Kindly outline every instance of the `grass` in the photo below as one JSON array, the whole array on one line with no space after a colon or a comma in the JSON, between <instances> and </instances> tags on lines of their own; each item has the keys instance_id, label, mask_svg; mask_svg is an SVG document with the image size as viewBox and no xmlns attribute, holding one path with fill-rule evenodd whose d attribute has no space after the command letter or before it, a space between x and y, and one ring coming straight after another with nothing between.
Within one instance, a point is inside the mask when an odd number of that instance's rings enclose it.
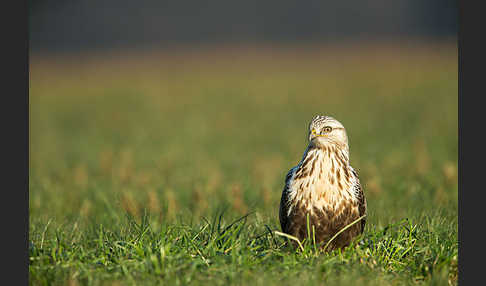
<instances>
[{"instance_id":1,"label":"grass","mask_svg":"<svg viewBox=\"0 0 486 286\"><path fill-rule=\"evenodd\" d=\"M29 231L30 285L134 285L173 284L340 285L456 285L458 244L457 195L457 50L454 43L370 44L356 46L260 47L206 49L165 52L147 51L91 55L31 56L30 110ZM332 115L343 123L349 133L351 165L358 171L368 202L367 224L364 234L345 250L320 254L309 240L302 242L302 249L286 246L284 237L279 235L278 208L285 173L299 161L306 146L307 122L316 114Z\"/></svg>"}]
</instances>

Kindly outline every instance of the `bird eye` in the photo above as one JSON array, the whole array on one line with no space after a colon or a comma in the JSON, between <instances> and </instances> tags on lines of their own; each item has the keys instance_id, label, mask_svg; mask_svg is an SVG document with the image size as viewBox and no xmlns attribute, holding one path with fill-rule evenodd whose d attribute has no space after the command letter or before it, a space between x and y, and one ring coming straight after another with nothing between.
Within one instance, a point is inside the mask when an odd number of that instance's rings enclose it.
<instances>
[{"instance_id":1,"label":"bird eye","mask_svg":"<svg viewBox=\"0 0 486 286\"><path fill-rule=\"evenodd\" d=\"M323 128L323 131L326 132L331 132L332 131L332 127L328 126L327 126Z\"/></svg>"}]
</instances>

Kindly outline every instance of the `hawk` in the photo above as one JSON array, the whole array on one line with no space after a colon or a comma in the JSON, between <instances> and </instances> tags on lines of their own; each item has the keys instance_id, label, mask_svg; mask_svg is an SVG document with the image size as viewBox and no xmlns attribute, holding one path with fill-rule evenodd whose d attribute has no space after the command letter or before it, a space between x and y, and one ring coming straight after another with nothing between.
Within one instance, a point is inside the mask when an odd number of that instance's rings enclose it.
<instances>
[{"instance_id":1,"label":"hawk","mask_svg":"<svg viewBox=\"0 0 486 286\"><path fill-rule=\"evenodd\" d=\"M366 200L357 173L349 164L349 151L347 134L343 125L335 119L329 116L322 116L318 115L313 118L309 125L308 136L309 143L300 162L288 172L281 198L279 216L282 231L301 240L308 238L308 232L307 217L309 217L309 229L312 237L313 228L316 243L323 245L329 242L332 237L345 227L361 217L363 218L342 232L330 242L326 250L330 250L347 247L354 237L363 232L366 222L364 218L367 207Z\"/></svg>"}]
</instances>

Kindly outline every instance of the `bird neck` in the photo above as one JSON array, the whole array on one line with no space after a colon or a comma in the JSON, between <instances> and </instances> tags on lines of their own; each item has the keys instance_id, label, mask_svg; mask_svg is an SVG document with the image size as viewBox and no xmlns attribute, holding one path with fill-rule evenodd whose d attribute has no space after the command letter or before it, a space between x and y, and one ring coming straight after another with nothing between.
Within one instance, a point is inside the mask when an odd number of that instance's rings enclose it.
<instances>
[{"instance_id":1,"label":"bird neck","mask_svg":"<svg viewBox=\"0 0 486 286\"><path fill-rule=\"evenodd\" d=\"M300 163L296 171L296 179L303 178L315 175L314 173L318 173L321 176L328 173L334 174L338 168L344 169L348 176L349 156L346 148L338 148L341 147L334 144L324 144L317 146L309 144Z\"/></svg>"},{"instance_id":2,"label":"bird neck","mask_svg":"<svg viewBox=\"0 0 486 286\"><path fill-rule=\"evenodd\" d=\"M311 141L303 155L302 162L305 162L306 158L312 157L316 155L324 155L322 156L317 156L318 158L325 159L333 159L339 160L342 164L347 165L349 164L349 150L348 146L346 146L333 142L329 142L322 144L316 144Z\"/></svg>"}]
</instances>

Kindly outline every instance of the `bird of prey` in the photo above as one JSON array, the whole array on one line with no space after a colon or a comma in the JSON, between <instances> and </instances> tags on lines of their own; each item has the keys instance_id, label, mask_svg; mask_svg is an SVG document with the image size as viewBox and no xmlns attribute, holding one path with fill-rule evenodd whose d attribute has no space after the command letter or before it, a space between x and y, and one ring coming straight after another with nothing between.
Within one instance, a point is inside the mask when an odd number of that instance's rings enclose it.
<instances>
[{"instance_id":1,"label":"bird of prey","mask_svg":"<svg viewBox=\"0 0 486 286\"><path fill-rule=\"evenodd\" d=\"M334 235L354 221L359 220L343 231L328 244L326 251L346 247L355 237L363 232L365 225L365 216L367 207L366 200L357 173L349 164L349 151L347 134L343 125L335 119L329 116L322 116L318 115L313 118L309 125L308 136L309 143L300 162L288 172L281 198L279 216L282 231L301 240L308 238L309 230L316 243L323 245L329 242Z\"/></svg>"}]
</instances>

